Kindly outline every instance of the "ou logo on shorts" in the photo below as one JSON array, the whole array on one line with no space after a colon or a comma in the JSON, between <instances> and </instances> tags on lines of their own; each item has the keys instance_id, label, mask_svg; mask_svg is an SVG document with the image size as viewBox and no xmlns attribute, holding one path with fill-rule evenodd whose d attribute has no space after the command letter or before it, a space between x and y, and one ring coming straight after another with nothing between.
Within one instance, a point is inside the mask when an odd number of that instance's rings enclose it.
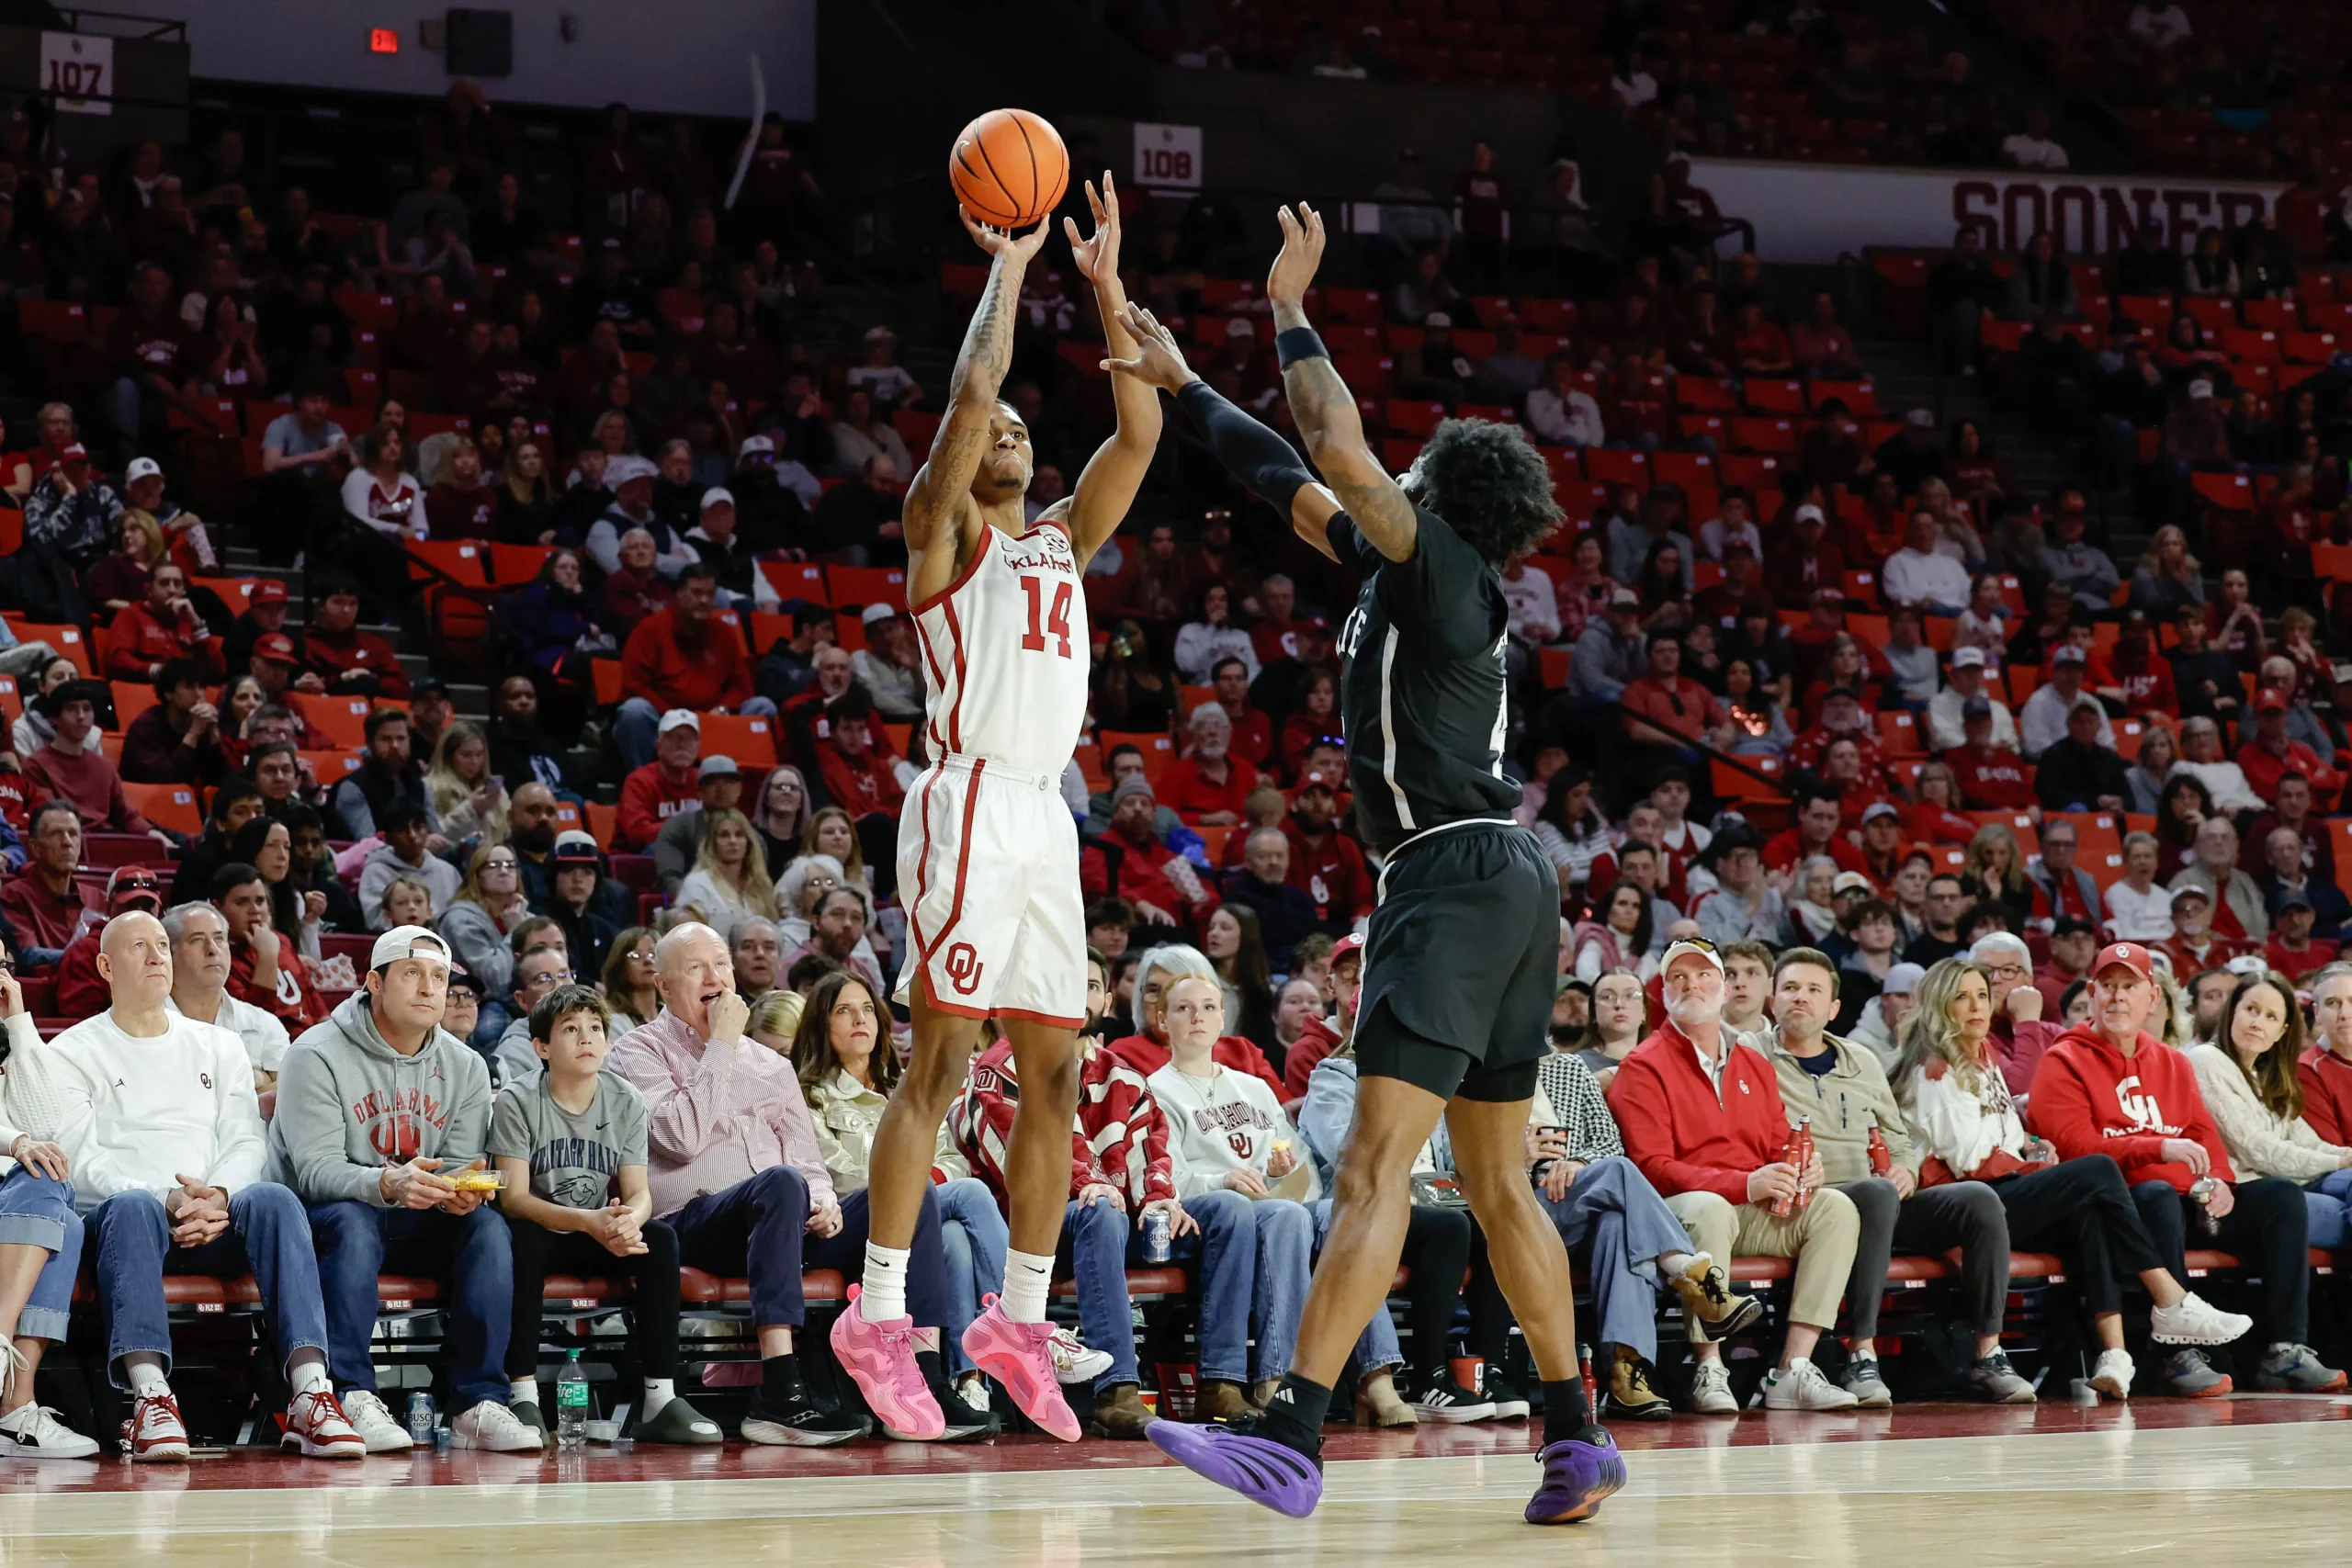
<instances>
[{"instance_id":1,"label":"ou logo on shorts","mask_svg":"<svg viewBox=\"0 0 2352 1568\"><path fill-rule=\"evenodd\" d=\"M968 996L977 988L984 966L971 943L960 942L950 947L945 956L944 974L958 994Z\"/></svg>"}]
</instances>

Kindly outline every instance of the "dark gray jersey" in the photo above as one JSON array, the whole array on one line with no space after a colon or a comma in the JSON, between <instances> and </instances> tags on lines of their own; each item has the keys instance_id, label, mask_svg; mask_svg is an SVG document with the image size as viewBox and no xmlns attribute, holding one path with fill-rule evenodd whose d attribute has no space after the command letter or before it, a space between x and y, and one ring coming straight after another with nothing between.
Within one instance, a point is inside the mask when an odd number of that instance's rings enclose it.
<instances>
[{"instance_id":1,"label":"dark gray jersey","mask_svg":"<svg viewBox=\"0 0 2352 1568\"><path fill-rule=\"evenodd\" d=\"M1509 818L1522 792L1499 771L1507 730L1506 648L1507 609L1499 574L1439 516L1417 507L1418 536L1414 556L1405 562L1389 561L1342 512L1329 519L1327 535L1340 561L1363 573L1363 584L1339 641L1342 660L1341 705L1359 831L1370 848L1384 854L1415 835L1452 822Z\"/></svg>"}]
</instances>

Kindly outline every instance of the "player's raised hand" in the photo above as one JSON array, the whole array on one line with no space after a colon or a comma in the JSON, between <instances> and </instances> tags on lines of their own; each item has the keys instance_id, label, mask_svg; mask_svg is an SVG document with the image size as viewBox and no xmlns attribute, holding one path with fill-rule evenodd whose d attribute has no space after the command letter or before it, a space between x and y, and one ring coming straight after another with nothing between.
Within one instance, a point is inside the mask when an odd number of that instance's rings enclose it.
<instances>
[{"instance_id":1,"label":"player's raised hand","mask_svg":"<svg viewBox=\"0 0 2352 1568\"><path fill-rule=\"evenodd\" d=\"M967 230L979 248L992 257L1003 257L1025 265L1040 250L1050 229L1050 219L1042 220L1025 235L983 224L959 208L959 217Z\"/></svg>"},{"instance_id":2,"label":"player's raised hand","mask_svg":"<svg viewBox=\"0 0 2352 1568\"><path fill-rule=\"evenodd\" d=\"M1325 231L1322 217L1305 202L1300 202L1295 216L1287 205L1278 209L1277 219L1284 243L1270 270L1266 292L1270 302L1276 307L1299 307L1318 268L1325 245Z\"/></svg>"},{"instance_id":3,"label":"player's raised hand","mask_svg":"<svg viewBox=\"0 0 2352 1568\"><path fill-rule=\"evenodd\" d=\"M1075 218L1064 218L1066 232L1077 269L1099 289L1117 277L1122 231L1112 173L1105 169L1099 192L1095 183L1089 181L1084 188L1092 213L1094 228L1092 237L1081 239Z\"/></svg>"},{"instance_id":4,"label":"player's raised hand","mask_svg":"<svg viewBox=\"0 0 2352 1568\"><path fill-rule=\"evenodd\" d=\"M1148 385L1176 393L1196 378L1172 335L1148 310L1130 301L1118 313L1118 319L1137 342L1137 355L1132 359L1105 358L1102 363L1103 369L1135 378Z\"/></svg>"}]
</instances>

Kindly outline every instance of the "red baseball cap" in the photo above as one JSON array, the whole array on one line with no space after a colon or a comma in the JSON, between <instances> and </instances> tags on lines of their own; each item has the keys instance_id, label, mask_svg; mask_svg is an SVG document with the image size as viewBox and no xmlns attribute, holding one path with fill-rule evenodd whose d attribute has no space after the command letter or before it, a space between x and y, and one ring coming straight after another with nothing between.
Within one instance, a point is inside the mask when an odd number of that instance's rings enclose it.
<instances>
[{"instance_id":1,"label":"red baseball cap","mask_svg":"<svg viewBox=\"0 0 2352 1568\"><path fill-rule=\"evenodd\" d=\"M1352 932L1340 938L1335 942L1332 953L1332 962L1335 967L1340 959L1359 954L1365 944L1363 934Z\"/></svg>"},{"instance_id":2,"label":"red baseball cap","mask_svg":"<svg viewBox=\"0 0 2352 1568\"><path fill-rule=\"evenodd\" d=\"M2109 944L2100 951L2089 972L2095 978L2111 966L2119 964L2130 968L2142 979L2153 982L2154 976L2154 962L2149 949L2143 944L2126 942Z\"/></svg>"},{"instance_id":3,"label":"red baseball cap","mask_svg":"<svg viewBox=\"0 0 2352 1568\"><path fill-rule=\"evenodd\" d=\"M2276 711L2284 712L2290 705L2284 694L2273 687L2263 687L2258 689L2254 697L2254 709L2258 714Z\"/></svg>"},{"instance_id":4,"label":"red baseball cap","mask_svg":"<svg viewBox=\"0 0 2352 1568\"><path fill-rule=\"evenodd\" d=\"M89 457L85 446L80 442L74 442L60 449L57 456L60 462L86 462Z\"/></svg>"},{"instance_id":5,"label":"red baseball cap","mask_svg":"<svg viewBox=\"0 0 2352 1568\"><path fill-rule=\"evenodd\" d=\"M281 633L271 633L257 638L254 646L254 655L272 662L295 665L300 662L291 638Z\"/></svg>"},{"instance_id":6,"label":"red baseball cap","mask_svg":"<svg viewBox=\"0 0 2352 1568\"><path fill-rule=\"evenodd\" d=\"M277 579L263 579L256 582L251 593L251 603L257 604L288 603L288 590L284 581Z\"/></svg>"}]
</instances>

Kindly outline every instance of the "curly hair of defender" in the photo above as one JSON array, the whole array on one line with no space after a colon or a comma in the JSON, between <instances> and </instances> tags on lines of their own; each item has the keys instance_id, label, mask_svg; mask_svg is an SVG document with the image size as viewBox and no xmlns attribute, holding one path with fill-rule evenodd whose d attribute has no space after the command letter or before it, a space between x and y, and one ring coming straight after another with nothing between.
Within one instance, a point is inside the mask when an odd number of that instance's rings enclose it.
<instances>
[{"instance_id":1,"label":"curly hair of defender","mask_svg":"<svg viewBox=\"0 0 2352 1568\"><path fill-rule=\"evenodd\" d=\"M1483 557L1499 566L1531 551L1563 521L1565 515L1555 496L1552 479L1543 457L1517 425L1471 418L1441 421L1413 466L1421 480L1420 503L1442 518Z\"/></svg>"}]
</instances>

